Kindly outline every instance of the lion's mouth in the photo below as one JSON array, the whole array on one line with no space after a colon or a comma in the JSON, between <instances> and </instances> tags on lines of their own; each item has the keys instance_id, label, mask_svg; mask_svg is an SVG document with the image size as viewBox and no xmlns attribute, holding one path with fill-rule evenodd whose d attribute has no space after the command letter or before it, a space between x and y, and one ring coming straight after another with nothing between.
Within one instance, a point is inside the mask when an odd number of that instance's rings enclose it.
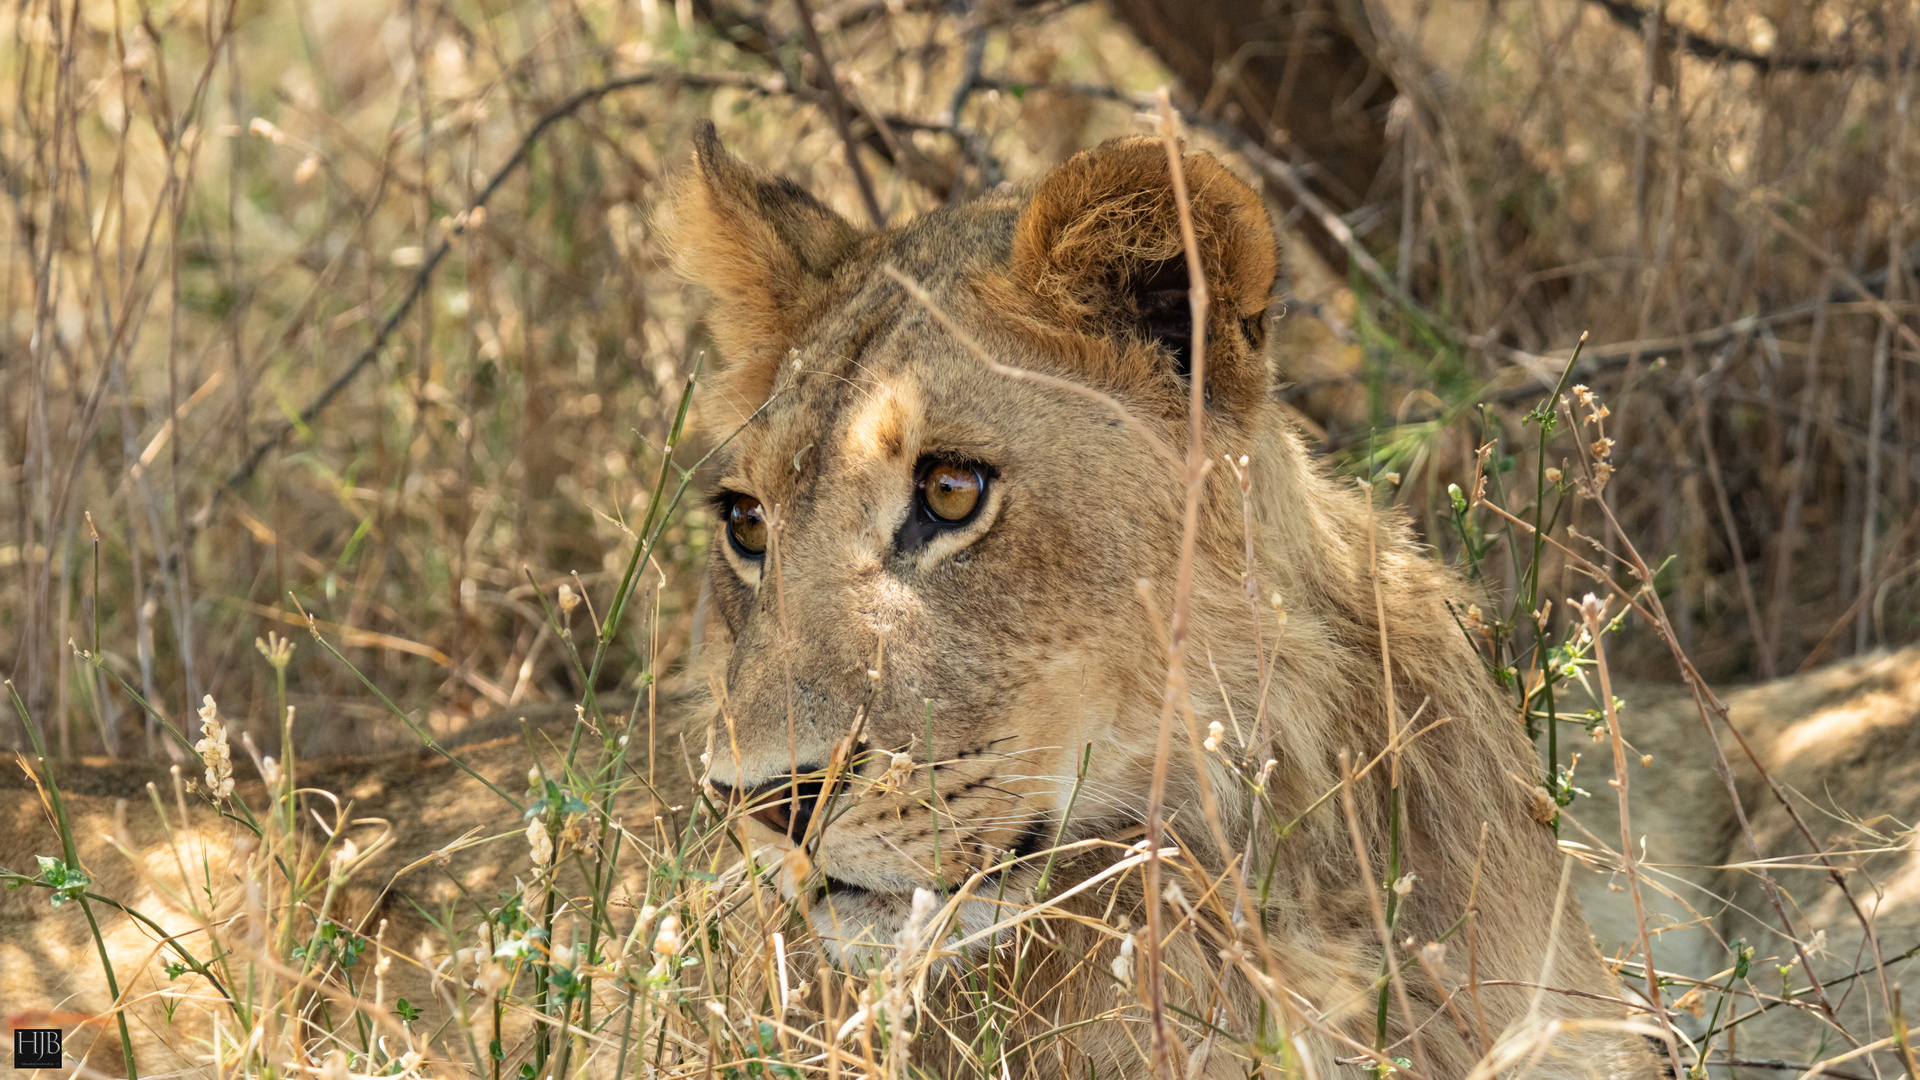
<instances>
[{"instance_id":1,"label":"lion's mouth","mask_svg":"<svg viewBox=\"0 0 1920 1080\"><path fill-rule=\"evenodd\" d=\"M872 887L823 871L819 880L808 895L809 903L817 904L830 896L846 899L873 897L910 897L917 888L930 888L943 895L950 890L945 881L919 880L900 883L898 887ZM1050 818L1040 818L1029 824L1005 851L1006 865L992 875L989 879L1001 879L1019 863L1030 862L1045 849L1048 838L1054 834L1055 828Z\"/></svg>"},{"instance_id":2,"label":"lion's mouth","mask_svg":"<svg viewBox=\"0 0 1920 1080\"><path fill-rule=\"evenodd\" d=\"M810 899L814 903L818 903L830 896L848 897L878 895L875 890L829 875L823 875L821 883L816 887Z\"/></svg>"}]
</instances>

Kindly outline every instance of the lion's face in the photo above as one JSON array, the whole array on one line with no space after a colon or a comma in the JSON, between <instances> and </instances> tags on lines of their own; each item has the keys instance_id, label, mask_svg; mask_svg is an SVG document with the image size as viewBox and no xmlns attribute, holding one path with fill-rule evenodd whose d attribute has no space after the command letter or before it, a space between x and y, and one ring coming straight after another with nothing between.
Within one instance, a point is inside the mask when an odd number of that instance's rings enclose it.
<instances>
[{"instance_id":1,"label":"lion's face","mask_svg":"<svg viewBox=\"0 0 1920 1080\"><path fill-rule=\"evenodd\" d=\"M941 880L954 885L1007 855L1050 847L1085 742L1111 742L1128 700L1149 698L1161 675L1145 663L1128 559L1166 524L1169 508L1140 493L1140 470L1159 468L1112 429L1092 431L1081 456L1043 436L1048 429L1090 429L1085 406L1024 396L932 339L923 313L897 306L895 326L854 364L843 361L833 340L806 341L778 383L780 397L747 432L718 486L726 537L716 542L710 574L715 609L733 639L713 754L713 780L730 788L765 792L760 820L768 829L804 837L812 805L790 812L787 778L821 773L864 710L855 773L816 851L836 908L866 910L873 895L903 896ZM1129 764L1103 753L1082 821L1119 812L1111 782ZM1128 504L1135 516L1118 522L1101 507ZM891 769L896 752L913 763Z\"/></svg>"},{"instance_id":2,"label":"lion's face","mask_svg":"<svg viewBox=\"0 0 1920 1080\"><path fill-rule=\"evenodd\" d=\"M1117 199L1153 209L1166 193L1167 159L1159 143L1136 139L1081 156L1048 177L1030 198L998 198L940 212L878 236L860 235L796 190L754 174L707 142L674 210L686 265L719 295L714 325L729 365L709 427L733 439L712 498L720 522L708 567L712 606L725 637L709 778L720 793L750 803L761 839L788 846L813 838L818 879L786 886L825 892L813 919L830 943L889 943L916 888L948 889L1009 859L1052 847L1057 836L1120 835L1142 819L1159 720L1166 655L1137 583L1151 578L1163 600L1182 532L1183 491L1163 448L1185 442L1185 278L1167 235L1177 218L1130 228L1127 250L1066 251L1087 214ZM1272 275L1271 237L1257 199L1209 158L1188 158L1201 211L1258 215L1255 265L1241 268L1216 244L1208 253L1226 264L1210 348L1222 373L1209 419L1230 435L1248 364L1265 384L1258 329ZM1038 379L991 368L882 268L891 266L928 287L936 305L997 364L1044 375ZM1237 537L1208 544L1200 573L1234 592ZM849 757L830 801L816 800L839 745ZM1122 405L1164 443L1159 451L1114 412ZM968 921L991 922L993 907L981 903ZM764 264L803 250L767 278ZM750 225L729 240L728 222Z\"/></svg>"}]
</instances>

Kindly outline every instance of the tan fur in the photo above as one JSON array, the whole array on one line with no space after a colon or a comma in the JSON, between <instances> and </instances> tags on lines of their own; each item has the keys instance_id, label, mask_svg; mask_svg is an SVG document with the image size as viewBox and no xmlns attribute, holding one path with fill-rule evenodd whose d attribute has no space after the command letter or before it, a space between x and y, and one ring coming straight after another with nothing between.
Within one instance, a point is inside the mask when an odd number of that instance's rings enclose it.
<instances>
[{"instance_id":1,"label":"tan fur","mask_svg":"<svg viewBox=\"0 0 1920 1080\"><path fill-rule=\"evenodd\" d=\"M695 182L680 185L663 213L674 237L675 256L684 265L697 266L722 296L715 323L721 350L743 360L728 391L738 401L764 399L768 386L752 376L771 370L800 326L810 317L831 267L845 258L859 237L853 228L790 184L738 167L698 169ZM706 162L726 154L708 127L694 144L696 157ZM707 223L739 213L743 207L748 211L717 233Z\"/></svg>"},{"instance_id":2,"label":"tan fur","mask_svg":"<svg viewBox=\"0 0 1920 1080\"><path fill-rule=\"evenodd\" d=\"M722 343L755 337L757 352L732 355L711 430L736 434L719 485L772 507L780 523L773 552L755 564L716 539L710 577L718 643L707 651L724 696L713 747L713 783L739 793L823 766L860 713L869 779L898 751L918 763L906 790L847 797L815 853L819 869L843 891L813 909L816 928L856 961L862 936L884 951L914 889L936 884L927 759L938 787L940 877L951 883L1055 835L1086 743L1095 750L1066 838L1138 834L1157 738L1166 654L1134 583L1146 579L1161 617L1172 609L1183 488L1161 459L1098 400L986 368L881 271L889 265L914 278L997 362L1081 383L1119 402L1169 446L1185 447L1187 391L1170 354L1145 333L1139 277L1180 253L1164 148L1153 139L1120 140L1077 156L1026 192L947 209L849 244L802 307L767 316L777 283L742 277L768 234L843 235L813 203L790 225L754 221L769 203L762 176L710 149L706 138L675 205L679 234L703 245L684 271L716 292L713 332ZM1405 523L1314 462L1268 392L1274 376L1260 328L1275 270L1273 233L1257 197L1210 156L1184 157L1214 306L1207 339L1206 458L1250 459L1258 597L1247 595L1241 497L1226 468L1215 467L1201 502L1192 593L1192 707L1196 724L1249 732L1257 716L1269 737L1245 751L1253 766L1272 756L1271 813L1289 820L1339 784L1342 752L1364 762L1384 749L1393 726L1447 720L1405 748L1403 871L1417 875L1395 933L1422 942L1445 935L1467 910L1478 864L1477 977L1602 991L1613 986L1570 899L1552 939L1561 864L1551 833L1529 816L1530 748L1444 607L1460 586L1411 541ZM1369 866L1359 866L1336 799L1311 812L1282 846L1265 917L1279 982L1327 1015L1326 1025L1370 1046L1380 947L1365 893L1383 877L1388 835L1383 767L1355 786ZM1549 1020L1581 1022L1531 1062L1535 1072L1647 1077L1654 1066L1638 1037L1589 1025L1622 1014L1589 998L1489 985L1478 992L1491 1038L1523 1039ZM997 471L988 507L971 527L916 550L902 550L917 463L931 456L976 462ZM1425 1060L1435 1077L1464 1077L1480 1054L1479 1040L1434 1011L1468 974L1458 936L1439 988L1416 970L1408 980ZM1181 735L1168 783L1177 830L1192 859L1217 868L1226 860L1201 809L1201 777ZM1102 1069L1139 1070L1139 1028L1110 1023L1064 1036ZM1182 936L1170 948L1190 988L1170 991L1181 1007L1204 1016L1215 946ZM1237 853L1255 808L1217 757L1207 768L1229 849ZM1093 939L1096 956L1045 1008L1107 1008L1113 992L1094 974L1114 956L1112 940ZM1309 1032L1297 1032L1322 1064L1355 1051ZM1256 1015L1253 993L1236 977L1225 981L1235 1015ZM1253 642L1259 629L1274 667L1264 706ZM1377 606L1383 611L1394 676L1390 717ZM1240 1075L1223 1039L1205 1070ZM1032 895L1034 873L1006 877L1008 898ZM1397 1007L1388 1038L1413 1057ZM1270 596L1289 616L1279 633Z\"/></svg>"},{"instance_id":3,"label":"tan fur","mask_svg":"<svg viewBox=\"0 0 1920 1080\"><path fill-rule=\"evenodd\" d=\"M1886 997L1878 973L1852 974L1874 964L1874 950L1845 895L1813 855L1814 848L1730 731L1714 725L1754 838L1750 847L1714 759L1713 746L1691 696L1674 688L1632 687L1618 692L1631 704L1621 724L1649 763L1629 765L1630 830L1651 866L1644 895L1658 968L1726 980L1733 963L1728 943L1738 939L1754 949L1749 985L1768 995L1781 990L1780 965L1791 964L1792 987L1807 989L1795 948L1752 866L1756 852L1769 861L1799 942L1806 947L1838 1019L1860 1043L1887 1036ZM1874 922L1888 986L1912 985L1920 965L1920 870L1920 648L1856 659L1805 675L1727 694L1730 718L1845 879L1855 899ZM1800 1008L1777 1007L1735 1029L1738 1056L1809 1062L1850 1048L1813 999ZM1595 859L1597 869L1576 878L1600 948L1624 954L1637 929L1624 877L1608 859ZM1603 751L1575 772L1597 798L1577 801L1570 810L1583 827L1563 832L1575 841L1597 838L1617 850L1620 832L1609 758ZM1920 1002L1910 993L1904 1003L1909 1025L1920 1028ZM1891 1047L1879 1061L1884 1076L1904 1071ZM1682 1016L1695 1033L1704 1025Z\"/></svg>"}]
</instances>

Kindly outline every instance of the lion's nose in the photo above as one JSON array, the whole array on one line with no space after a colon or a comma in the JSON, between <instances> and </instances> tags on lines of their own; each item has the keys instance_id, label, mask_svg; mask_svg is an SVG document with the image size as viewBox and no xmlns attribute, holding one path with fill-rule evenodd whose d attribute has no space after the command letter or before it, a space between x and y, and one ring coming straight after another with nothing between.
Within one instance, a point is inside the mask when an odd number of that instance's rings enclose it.
<instances>
[{"instance_id":1,"label":"lion's nose","mask_svg":"<svg viewBox=\"0 0 1920 1080\"><path fill-rule=\"evenodd\" d=\"M795 780L790 776L743 788L710 781L710 785L731 810L744 812L776 833L800 840L805 837L823 786L819 779ZM820 772L818 768L804 767L796 771L800 776Z\"/></svg>"}]
</instances>

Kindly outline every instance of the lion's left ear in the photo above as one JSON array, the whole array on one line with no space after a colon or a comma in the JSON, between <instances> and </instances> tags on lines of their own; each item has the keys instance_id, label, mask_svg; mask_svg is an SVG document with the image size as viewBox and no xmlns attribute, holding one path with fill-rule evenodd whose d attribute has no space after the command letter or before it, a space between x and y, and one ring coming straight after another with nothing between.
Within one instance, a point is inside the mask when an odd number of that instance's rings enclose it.
<instances>
[{"instance_id":1,"label":"lion's left ear","mask_svg":"<svg viewBox=\"0 0 1920 1080\"><path fill-rule=\"evenodd\" d=\"M825 285L865 235L799 186L744 163L723 149L713 123L703 121L694 128L694 165L679 177L664 204L661 223L679 271L688 279L709 289L715 298L707 320L724 360L724 388L751 409L763 402L770 391L776 366L812 318Z\"/></svg>"},{"instance_id":2,"label":"lion's left ear","mask_svg":"<svg viewBox=\"0 0 1920 1080\"><path fill-rule=\"evenodd\" d=\"M1192 341L1188 269L1166 148L1158 138L1137 137L1113 140L1074 156L1042 178L1017 224L1009 266L1010 284L1040 305L1041 317L1072 333L1157 344L1182 380L1190 373ZM1264 355L1265 318L1277 269L1274 233L1260 197L1209 153L1185 153L1182 162L1195 234L1211 297L1204 376L1211 399L1234 409L1257 406L1268 391L1269 373Z\"/></svg>"}]
</instances>

